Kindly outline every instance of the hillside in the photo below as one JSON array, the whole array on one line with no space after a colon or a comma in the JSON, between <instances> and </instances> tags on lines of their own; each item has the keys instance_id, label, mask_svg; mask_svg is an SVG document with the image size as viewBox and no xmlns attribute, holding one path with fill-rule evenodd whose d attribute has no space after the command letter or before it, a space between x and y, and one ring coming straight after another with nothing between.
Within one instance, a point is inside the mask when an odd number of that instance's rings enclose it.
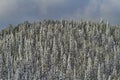
<instances>
[{"instance_id":1,"label":"hillside","mask_svg":"<svg viewBox=\"0 0 120 80\"><path fill-rule=\"evenodd\" d=\"M11 26L5 29L0 31L0 79L3 80L120 80L120 26L112 26L109 24L104 22L96 23L98 22L82 21L69 21L65 20L59 21L48 20L46 21L30 23L28 22L27 21L14 27Z\"/></svg>"}]
</instances>

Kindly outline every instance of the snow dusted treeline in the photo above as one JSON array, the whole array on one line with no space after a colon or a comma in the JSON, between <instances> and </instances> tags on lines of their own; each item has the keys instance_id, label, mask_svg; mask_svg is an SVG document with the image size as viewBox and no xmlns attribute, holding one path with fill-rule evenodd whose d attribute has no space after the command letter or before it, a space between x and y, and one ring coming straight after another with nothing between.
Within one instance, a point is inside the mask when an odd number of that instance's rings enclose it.
<instances>
[{"instance_id":1,"label":"snow dusted treeline","mask_svg":"<svg viewBox=\"0 0 120 80\"><path fill-rule=\"evenodd\" d=\"M0 79L3 80L120 80L120 27L118 26L112 26L107 23L103 22L97 23L98 22L82 21L70 21L64 20L58 21L49 20L45 21L32 23L27 22L27 21L23 23L18 25L17 27L13 27L11 26L6 29L0 31Z\"/></svg>"}]
</instances>

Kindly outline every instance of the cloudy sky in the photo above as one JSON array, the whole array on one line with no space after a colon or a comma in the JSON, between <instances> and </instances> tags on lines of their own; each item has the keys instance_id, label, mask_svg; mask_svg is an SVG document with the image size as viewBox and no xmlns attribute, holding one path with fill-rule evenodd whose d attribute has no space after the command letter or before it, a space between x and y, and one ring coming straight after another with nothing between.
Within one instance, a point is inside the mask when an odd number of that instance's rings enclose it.
<instances>
[{"instance_id":1,"label":"cloudy sky","mask_svg":"<svg viewBox=\"0 0 120 80\"><path fill-rule=\"evenodd\" d=\"M120 22L120 0L0 0L0 28L6 27L10 24L16 25L17 24L23 22L27 20L33 22L31 21L35 21L47 19L74 19L78 20L82 18L83 19L96 20L100 20L98 19L102 18L109 21L111 23L115 24L119 24Z\"/></svg>"}]
</instances>

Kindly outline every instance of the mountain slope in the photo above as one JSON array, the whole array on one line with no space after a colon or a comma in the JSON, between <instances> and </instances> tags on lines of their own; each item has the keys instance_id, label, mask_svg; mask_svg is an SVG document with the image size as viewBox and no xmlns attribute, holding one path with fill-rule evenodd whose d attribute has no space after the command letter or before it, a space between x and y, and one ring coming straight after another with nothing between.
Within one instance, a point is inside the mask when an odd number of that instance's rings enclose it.
<instances>
[{"instance_id":1,"label":"mountain slope","mask_svg":"<svg viewBox=\"0 0 120 80\"><path fill-rule=\"evenodd\" d=\"M12 27L12 26L6 29L0 31L0 79L7 80L119 80L120 78L120 27L116 26L112 26L106 23L102 22L98 23L87 21L78 21L80 22L63 20L61 21L55 21L49 20L47 21L31 23L27 22L20 24L16 27Z\"/></svg>"}]
</instances>

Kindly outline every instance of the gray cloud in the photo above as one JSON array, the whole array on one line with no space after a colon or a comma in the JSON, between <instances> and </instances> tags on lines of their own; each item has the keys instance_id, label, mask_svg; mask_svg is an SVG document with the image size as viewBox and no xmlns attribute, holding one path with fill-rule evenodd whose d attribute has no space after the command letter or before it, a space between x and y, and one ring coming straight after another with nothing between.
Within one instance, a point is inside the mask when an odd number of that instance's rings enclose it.
<instances>
[{"instance_id":1,"label":"gray cloud","mask_svg":"<svg viewBox=\"0 0 120 80\"><path fill-rule=\"evenodd\" d=\"M66 0L34 0L37 5L38 5L39 9L43 14L47 14L47 10L50 9L48 8L54 6L55 7L59 5L63 6L61 5L64 4Z\"/></svg>"},{"instance_id":2,"label":"gray cloud","mask_svg":"<svg viewBox=\"0 0 120 80\"><path fill-rule=\"evenodd\" d=\"M16 0L1 0L0 3L0 18L5 17L7 17L9 15L16 9L17 5L16 2L17 4Z\"/></svg>"},{"instance_id":3,"label":"gray cloud","mask_svg":"<svg viewBox=\"0 0 120 80\"><path fill-rule=\"evenodd\" d=\"M85 18L83 19L98 20L101 18L104 18L102 19L107 20L111 23L115 24L119 24L120 22L119 15L120 17L120 8L119 10L120 4L120 0L90 0L89 4L86 6L85 7L83 11L81 8L77 9L74 13L67 16L67 18L76 19Z\"/></svg>"},{"instance_id":4,"label":"gray cloud","mask_svg":"<svg viewBox=\"0 0 120 80\"><path fill-rule=\"evenodd\" d=\"M120 4L120 0L1 0L0 5L0 24L3 26L5 26L11 23L12 24L16 24L21 23L21 22L26 20L33 21L41 19L59 19L63 18L68 19L82 19L80 18L86 19L99 20L101 18L106 19L111 22L117 24L115 23L120 23L120 18L119 20L120 12L120 8L119 10Z\"/></svg>"},{"instance_id":5,"label":"gray cloud","mask_svg":"<svg viewBox=\"0 0 120 80\"><path fill-rule=\"evenodd\" d=\"M20 0L1 0L0 3L0 18L4 17L3 18L10 16L10 14L15 13L17 13L19 11L20 12L20 10L24 11L28 11L31 9L28 9L32 7L32 6L36 7L36 8L39 12L43 14L47 14L47 12L48 8L53 6L56 7L56 6L64 4L66 0L31 0L27 1L23 0L19 1ZM25 13L23 12L22 12L21 13ZM29 4L29 8L28 7ZM24 9L23 7L24 5Z\"/></svg>"},{"instance_id":6,"label":"gray cloud","mask_svg":"<svg viewBox=\"0 0 120 80\"><path fill-rule=\"evenodd\" d=\"M90 19L94 20L98 20L96 19L100 18L100 7L101 1L99 0L90 0L88 4L85 6L83 7L85 8L81 8L79 7L73 14L65 15L65 18L71 19L75 19L80 20L82 18L83 19L87 19L92 20Z\"/></svg>"},{"instance_id":7,"label":"gray cloud","mask_svg":"<svg viewBox=\"0 0 120 80\"><path fill-rule=\"evenodd\" d=\"M107 18L105 19L110 20L110 22L115 23L120 23L120 18L119 20L120 12L120 8L119 10L120 6L120 0L106 0L108 1L103 1L103 4L102 2L100 9L101 9L100 13L101 12L102 17Z\"/></svg>"}]
</instances>

